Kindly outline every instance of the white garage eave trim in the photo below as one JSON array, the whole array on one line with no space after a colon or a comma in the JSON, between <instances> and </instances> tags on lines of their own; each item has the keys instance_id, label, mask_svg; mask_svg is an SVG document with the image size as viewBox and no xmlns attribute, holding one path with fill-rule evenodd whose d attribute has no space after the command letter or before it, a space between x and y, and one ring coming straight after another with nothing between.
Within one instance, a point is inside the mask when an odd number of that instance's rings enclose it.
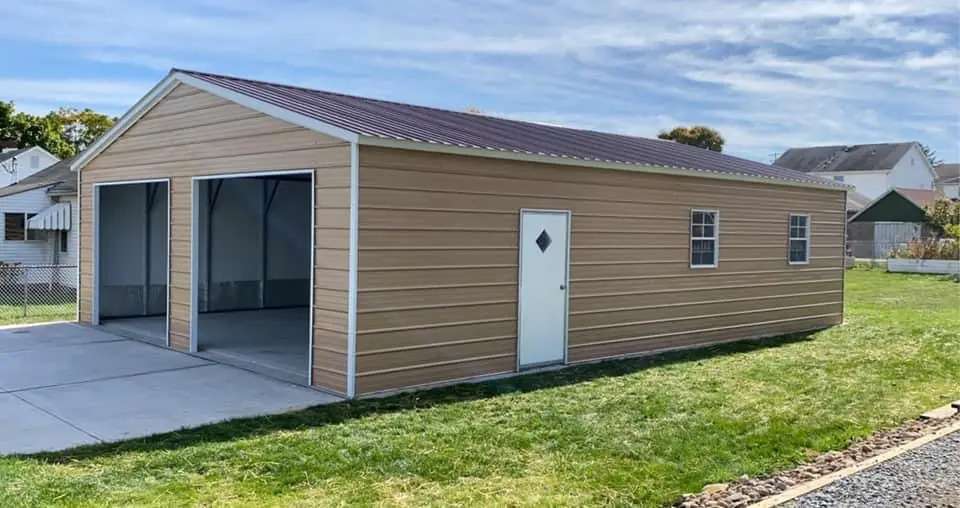
<instances>
[{"instance_id":1,"label":"white garage eave trim","mask_svg":"<svg viewBox=\"0 0 960 508\"><path fill-rule=\"evenodd\" d=\"M113 127L79 155L70 166L73 171L79 171L123 134L178 85L182 83L254 110L274 118L349 142L356 142L359 136L355 133L265 102L227 89L218 85L178 72L172 72L155 86L115 123Z\"/></svg>"},{"instance_id":2,"label":"white garage eave trim","mask_svg":"<svg viewBox=\"0 0 960 508\"><path fill-rule=\"evenodd\" d=\"M79 155L71 164L70 168L74 171L79 171L95 157L108 147L158 102L166 96L178 84L172 73L165 78L156 85L115 123L112 127Z\"/></svg>"}]
</instances>

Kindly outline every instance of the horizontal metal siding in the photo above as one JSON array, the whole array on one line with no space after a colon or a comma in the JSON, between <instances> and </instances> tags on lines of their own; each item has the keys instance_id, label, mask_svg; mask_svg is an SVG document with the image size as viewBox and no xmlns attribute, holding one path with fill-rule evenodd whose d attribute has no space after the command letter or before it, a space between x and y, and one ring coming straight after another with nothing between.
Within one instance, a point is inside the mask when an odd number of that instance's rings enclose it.
<instances>
[{"instance_id":1,"label":"horizontal metal siding","mask_svg":"<svg viewBox=\"0 0 960 508\"><path fill-rule=\"evenodd\" d=\"M572 210L570 352L571 362L821 327L839 322L842 304L843 193L649 174L606 171L361 146L360 181L357 386L360 394L513 371L516 360L517 240L520 207ZM691 270L688 264L688 220L692 206L721 209L720 264L717 269ZM812 214L812 259L810 265L790 266L786 260L787 223L790 211Z\"/></svg>"}]
</instances>

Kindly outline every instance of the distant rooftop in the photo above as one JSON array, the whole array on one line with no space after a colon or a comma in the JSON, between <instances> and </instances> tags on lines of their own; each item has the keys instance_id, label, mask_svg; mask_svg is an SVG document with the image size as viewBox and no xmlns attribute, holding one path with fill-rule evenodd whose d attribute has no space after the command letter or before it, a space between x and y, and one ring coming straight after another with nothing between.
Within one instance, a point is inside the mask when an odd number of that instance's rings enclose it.
<instances>
[{"instance_id":1,"label":"distant rooftop","mask_svg":"<svg viewBox=\"0 0 960 508\"><path fill-rule=\"evenodd\" d=\"M0 163L4 162L18 156L31 149L33 147L28 147L12 150L3 151L0 155Z\"/></svg>"},{"instance_id":2,"label":"distant rooftop","mask_svg":"<svg viewBox=\"0 0 960 508\"><path fill-rule=\"evenodd\" d=\"M915 143L911 142L894 143L865 144L857 145L840 145L790 148L773 163L774 165L807 173L879 170L891 170Z\"/></svg>"},{"instance_id":3,"label":"distant rooftop","mask_svg":"<svg viewBox=\"0 0 960 508\"><path fill-rule=\"evenodd\" d=\"M6 187L0 188L0 198L39 188L51 187L48 191L52 194L69 195L77 193L77 174L70 169L73 158L62 160L19 181Z\"/></svg>"},{"instance_id":4,"label":"distant rooftop","mask_svg":"<svg viewBox=\"0 0 960 508\"><path fill-rule=\"evenodd\" d=\"M940 164L934 167L937 177L936 184L955 184L960 183L960 164L956 163Z\"/></svg>"}]
</instances>

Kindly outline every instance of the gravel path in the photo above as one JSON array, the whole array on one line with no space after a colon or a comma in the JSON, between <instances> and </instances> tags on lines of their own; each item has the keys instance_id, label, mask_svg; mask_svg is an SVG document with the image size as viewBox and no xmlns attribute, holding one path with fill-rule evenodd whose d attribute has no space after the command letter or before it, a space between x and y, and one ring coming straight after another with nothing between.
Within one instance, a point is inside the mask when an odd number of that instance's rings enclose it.
<instances>
[{"instance_id":1,"label":"gravel path","mask_svg":"<svg viewBox=\"0 0 960 508\"><path fill-rule=\"evenodd\" d=\"M906 453L898 457L838 481L780 506L787 508L857 507L941 507L960 508L960 430Z\"/></svg>"}]
</instances>

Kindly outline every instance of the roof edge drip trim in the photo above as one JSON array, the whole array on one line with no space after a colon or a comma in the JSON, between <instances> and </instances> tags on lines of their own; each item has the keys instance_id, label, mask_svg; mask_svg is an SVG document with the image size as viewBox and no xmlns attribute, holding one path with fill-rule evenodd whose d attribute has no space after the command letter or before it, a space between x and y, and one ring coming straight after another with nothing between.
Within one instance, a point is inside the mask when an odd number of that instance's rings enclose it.
<instances>
[{"instance_id":1,"label":"roof edge drip trim","mask_svg":"<svg viewBox=\"0 0 960 508\"><path fill-rule=\"evenodd\" d=\"M820 182L732 173L674 166L664 166L562 156L552 156L524 152L440 144L370 136L347 130L231 90L208 81L174 70L155 86L142 98L105 134L75 159L71 165L72 170L79 171L109 146L180 83L185 84L275 118L352 143L364 145L433 152L595 168L698 177L757 183L762 183L840 191L852 190L851 186L828 181Z\"/></svg>"},{"instance_id":2,"label":"roof edge drip trim","mask_svg":"<svg viewBox=\"0 0 960 508\"><path fill-rule=\"evenodd\" d=\"M673 166L660 166L569 157L551 156L512 151L467 147L410 141L360 135L358 143L362 145L450 154L482 157L593 168L706 178L754 183L761 183L847 192L854 188L849 185L830 182L820 183L744 174L737 174Z\"/></svg>"}]
</instances>

